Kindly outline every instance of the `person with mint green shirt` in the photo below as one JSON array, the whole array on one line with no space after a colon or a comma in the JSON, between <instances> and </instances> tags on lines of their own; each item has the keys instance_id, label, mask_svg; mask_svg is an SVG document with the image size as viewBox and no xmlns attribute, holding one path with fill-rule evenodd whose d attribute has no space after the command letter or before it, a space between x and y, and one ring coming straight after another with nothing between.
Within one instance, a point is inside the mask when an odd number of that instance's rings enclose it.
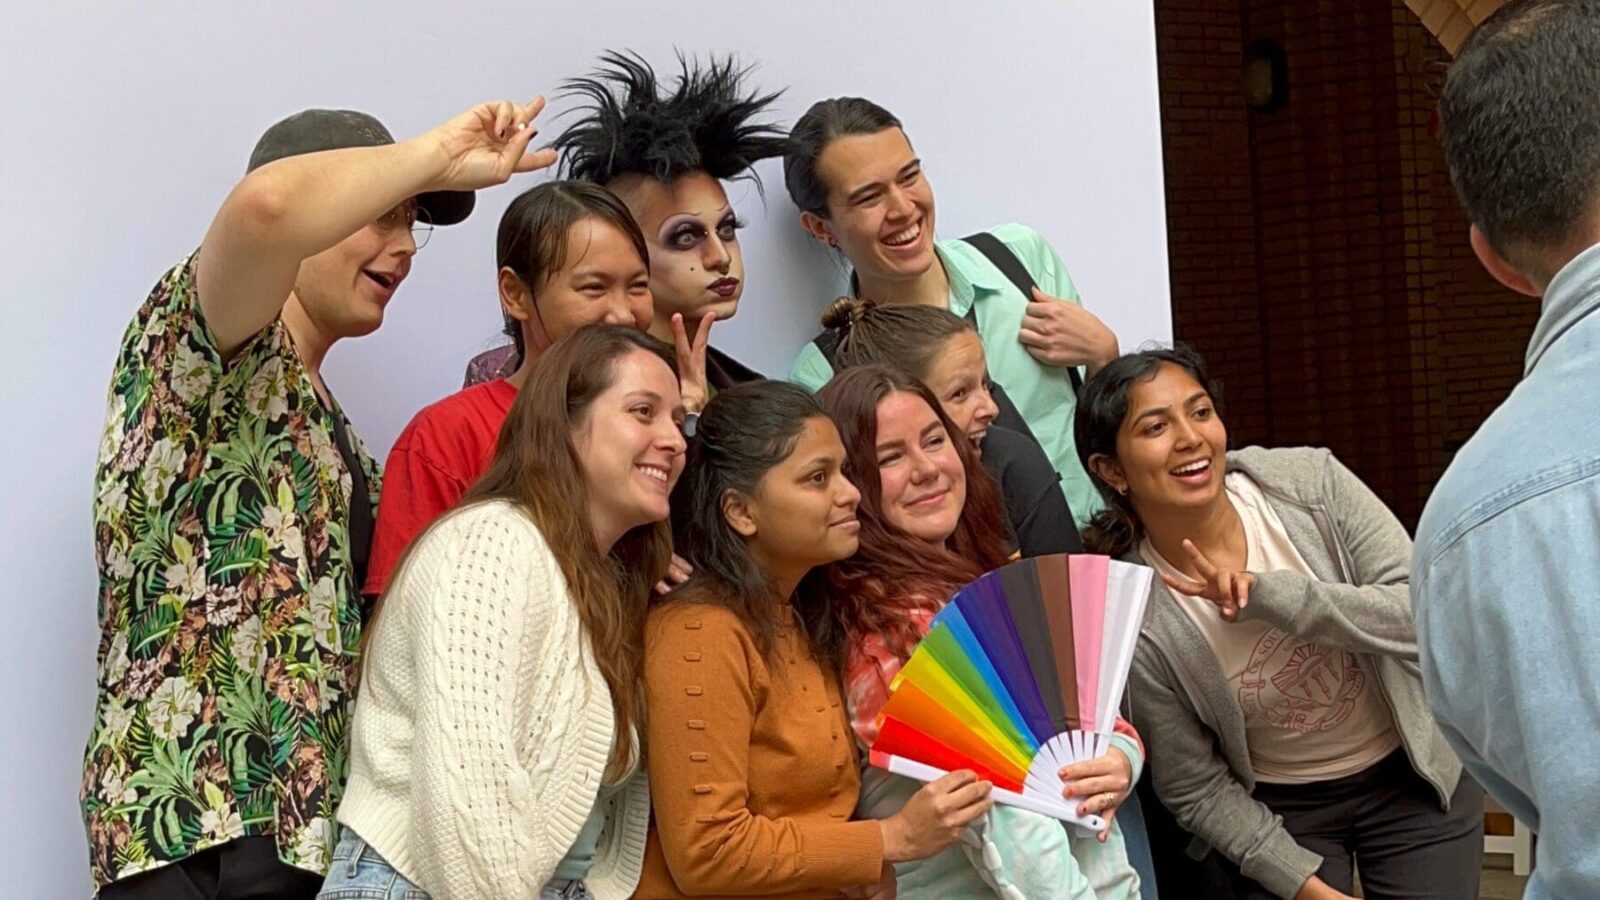
<instances>
[{"instance_id":1,"label":"person with mint green shirt","mask_svg":"<svg viewBox=\"0 0 1600 900\"><path fill-rule=\"evenodd\" d=\"M1083 305L1059 256L1036 230L1015 223L992 228L989 253L964 240L935 241L935 204L932 190L898 118L868 99L847 97L818 101L794 124L784 160L785 184L808 233L844 254L852 266L852 293L883 306L921 304L942 306L976 323L991 376L1008 399L996 424L1007 424L1004 409L1009 404L1050 458L1079 529L1104 506L1077 456L1074 436L1077 384L1121 353L1115 335ZM1130 863L1138 875L1141 900L1157 900L1156 878L1138 794L1130 792L1116 811ZM789 374L790 380L815 391L831 379L834 369L815 341L803 347ZM1026 272L1009 274L995 260L1015 263ZM1037 287L1027 297L1017 283L1030 279ZM997 893L1010 897L1018 893L996 886Z\"/></svg>"},{"instance_id":2,"label":"person with mint green shirt","mask_svg":"<svg viewBox=\"0 0 1600 900\"><path fill-rule=\"evenodd\" d=\"M1082 528L1103 505L1077 457L1073 435L1077 383L1120 353L1115 335L1079 302L1077 291L1058 254L1037 231L1020 224L1001 225L989 231L1038 285L1030 298L986 254L965 240L934 240L934 195L898 119L879 106L861 98L839 98L815 103L791 130L791 148L785 156L785 183L801 214L802 224L812 236L841 251L852 265L852 292L882 305L917 304L941 305L977 324L993 380L998 383L1054 465L1076 522ZM816 341L805 345L791 368L789 380L815 391L832 378L833 368Z\"/></svg>"}]
</instances>

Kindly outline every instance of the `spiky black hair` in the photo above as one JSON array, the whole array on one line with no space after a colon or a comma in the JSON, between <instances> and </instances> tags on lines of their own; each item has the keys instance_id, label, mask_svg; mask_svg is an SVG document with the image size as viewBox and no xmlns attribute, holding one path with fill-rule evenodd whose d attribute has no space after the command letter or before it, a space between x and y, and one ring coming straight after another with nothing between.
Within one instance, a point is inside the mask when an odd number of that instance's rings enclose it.
<instances>
[{"instance_id":1,"label":"spiky black hair","mask_svg":"<svg viewBox=\"0 0 1600 900\"><path fill-rule=\"evenodd\" d=\"M667 183L688 172L703 171L719 179L755 178L750 168L759 160L783 155L787 138L780 126L750 121L766 112L782 91L766 94L744 88L742 81L752 67L739 67L732 55L702 65L678 54L680 70L672 93L664 96L655 71L635 52L608 51L601 56L601 65L589 76L573 78L563 84L563 95L587 101L573 112L583 116L555 139L565 177L605 184L622 175L636 172Z\"/></svg>"}]
</instances>

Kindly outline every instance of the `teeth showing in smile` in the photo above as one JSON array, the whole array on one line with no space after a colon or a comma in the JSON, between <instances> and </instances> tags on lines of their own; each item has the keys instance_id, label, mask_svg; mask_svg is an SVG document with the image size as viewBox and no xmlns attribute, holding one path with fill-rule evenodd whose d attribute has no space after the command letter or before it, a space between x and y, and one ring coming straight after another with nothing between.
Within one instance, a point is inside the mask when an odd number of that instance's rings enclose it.
<instances>
[{"instance_id":1,"label":"teeth showing in smile","mask_svg":"<svg viewBox=\"0 0 1600 900\"><path fill-rule=\"evenodd\" d=\"M639 465L635 467L649 477L665 484L668 480L668 470L659 467L647 465Z\"/></svg>"},{"instance_id":2,"label":"teeth showing in smile","mask_svg":"<svg viewBox=\"0 0 1600 900\"><path fill-rule=\"evenodd\" d=\"M392 288L395 284L397 280L395 276L363 269L364 274L385 288Z\"/></svg>"},{"instance_id":3,"label":"teeth showing in smile","mask_svg":"<svg viewBox=\"0 0 1600 900\"><path fill-rule=\"evenodd\" d=\"M1187 475L1196 474L1209 468L1209 460L1200 460L1172 470L1172 474L1180 476Z\"/></svg>"},{"instance_id":4,"label":"teeth showing in smile","mask_svg":"<svg viewBox=\"0 0 1600 900\"><path fill-rule=\"evenodd\" d=\"M919 238L922 230L920 221L910 227L894 234L889 235L884 239L884 243L896 247L908 245Z\"/></svg>"}]
</instances>

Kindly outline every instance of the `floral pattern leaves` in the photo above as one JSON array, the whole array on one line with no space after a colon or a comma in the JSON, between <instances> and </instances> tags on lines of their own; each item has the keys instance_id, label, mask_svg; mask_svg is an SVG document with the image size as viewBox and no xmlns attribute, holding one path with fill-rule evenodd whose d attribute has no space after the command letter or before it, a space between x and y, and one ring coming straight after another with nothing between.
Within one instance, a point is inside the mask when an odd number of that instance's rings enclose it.
<instances>
[{"instance_id":1,"label":"floral pattern leaves","mask_svg":"<svg viewBox=\"0 0 1600 900\"><path fill-rule=\"evenodd\" d=\"M350 479L330 433L330 413L321 405L281 323L274 322L224 364L198 312L192 256L163 276L126 331L113 376L97 462L94 519L100 590L99 702L86 756L81 793L96 884L104 884L242 836L275 834L284 862L320 872L325 868L335 835L334 813L344 780L352 666L361 622L346 545ZM380 479L371 458L356 444L372 495L356 501L375 503Z\"/></svg>"}]
</instances>

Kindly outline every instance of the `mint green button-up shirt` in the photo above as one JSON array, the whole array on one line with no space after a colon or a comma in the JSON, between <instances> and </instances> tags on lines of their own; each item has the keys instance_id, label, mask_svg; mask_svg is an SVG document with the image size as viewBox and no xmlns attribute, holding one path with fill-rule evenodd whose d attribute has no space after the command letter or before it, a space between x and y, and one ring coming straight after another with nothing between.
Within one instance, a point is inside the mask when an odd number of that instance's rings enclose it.
<instances>
[{"instance_id":1,"label":"mint green button-up shirt","mask_svg":"<svg viewBox=\"0 0 1600 900\"><path fill-rule=\"evenodd\" d=\"M949 281L948 310L961 317L974 310L991 377L1002 386L1040 442L1058 474L1077 523L1081 527L1104 506L1077 457L1073 431L1076 400L1066 369L1038 362L1017 338L1029 300L978 250L960 240L937 241L936 249ZM1036 230L1014 222L990 229L1020 260L1043 292L1067 302L1079 303L1078 293L1058 254ZM807 343L790 369L789 380L815 392L833 376L832 367L814 343Z\"/></svg>"}]
</instances>

